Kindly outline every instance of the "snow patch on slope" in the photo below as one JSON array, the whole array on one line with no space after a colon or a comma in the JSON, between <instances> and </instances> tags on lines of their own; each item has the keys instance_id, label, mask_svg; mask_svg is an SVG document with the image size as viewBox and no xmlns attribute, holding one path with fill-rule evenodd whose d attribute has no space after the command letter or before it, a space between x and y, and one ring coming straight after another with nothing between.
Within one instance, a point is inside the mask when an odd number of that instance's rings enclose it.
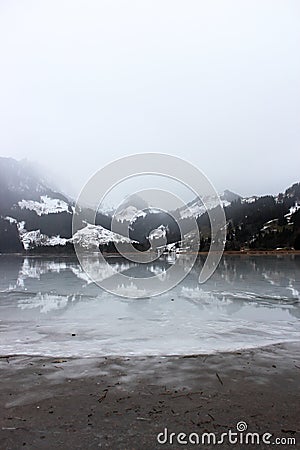
<instances>
[{"instance_id":1,"label":"snow patch on slope","mask_svg":"<svg viewBox=\"0 0 300 450\"><path fill-rule=\"evenodd\" d=\"M50 236L50 237L46 235L41 233L39 229L38 230L28 231L25 228L25 221L17 222L16 219L7 216L5 219L12 223L16 223L19 234L19 236L25 250L28 250L34 247L39 246L48 246L65 245L68 239L62 238L58 235L56 236Z\"/></svg>"},{"instance_id":2,"label":"snow patch on slope","mask_svg":"<svg viewBox=\"0 0 300 450\"><path fill-rule=\"evenodd\" d=\"M253 196L251 197L250 197L242 199L242 203L254 203L258 198L257 196Z\"/></svg>"},{"instance_id":3,"label":"snow patch on slope","mask_svg":"<svg viewBox=\"0 0 300 450\"><path fill-rule=\"evenodd\" d=\"M25 250L27 250L34 247L41 246L48 246L65 245L67 241L68 240L59 236L52 236L50 237L46 235L41 233L40 230L35 230L33 231L23 231L20 235L21 240L23 244Z\"/></svg>"},{"instance_id":4,"label":"snow patch on slope","mask_svg":"<svg viewBox=\"0 0 300 450\"><path fill-rule=\"evenodd\" d=\"M164 238L166 238L166 231L167 231L165 226L161 225L159 227L151 231L149 235L149 240Z\"/></svg>"},{"instance_id":5,"label":"snow patch on slope","mask_svg":"<svg viewBox=\"0 0 300 450\"><path fill-rule=\"evenodd\" d=\"M16 223L21 241L25 250L28 250L37 247L45 246L49 247L56 246L64 246L67 242L77 244L86 249L98 249L99 245L103 245L111 243L124 244L132 244L137 242L119 234L106 229L99 225L94 225L86 223L85 227L77 231L71 239L62 238L58 235L50 237L42 233L39 229L31 231L26 230L24 221L19 222L15 219L8 216L5 219L11 223Z\"/></svg>"},{"instance_id":6,"label":"snow patch on slope","mask_svg":"<svg viewBox=\"0 0 300 450\"><path fill-rule=\"evenodd\" d=\"M296 202L294 206L290 207L289 212L290 213L285 214L285 216L288 222L290 223L293 213L294 215L300 208L300 204L299 206L297 202Z\"/></svg>"},{"instance_id":7,"label":"snow patch on slope","mask_svg":"<svg viewBox=\"0 0 300 450\"><path fill-rule=\"evenodd\" d=\"M16 219L9 216L7 216L6 215L5 220L9 221L10 224L16 224L18 223Z\"/></svg>"},{"instance_id":8,"label":"snow patch on slope","mask_svg":"<svg viewBox=\"0 0 300 450\"><path fill-rule=\"evenodd\" d=\"M131 222L135 220L139 217L146 217L146 212L138 209L134 206L128 206L128 207L122 210L123 211L119 211L115 214L115 218L119 221L122 222L127 221Z\"/></svg>"},{"instance_id":9,"label":"snow patch on slope","mask_svg":"<svg viewBox=\"0 0 300 450\"><path fill-rule=\"evenodd\" d=\"M180 211L180 215L182 219L188 218L191 217L199 217L204 214L207 210L210 210L219 206L220 202L221 203L223 207L229 206L230 204L231 203L225 200L220 200L216 198L212 197L213 198L207 198L203 199L203 201L199 198L185 207L184 209Z\"/></svg>"},{"instance_id":10,"label":"snow patch on slope","mask_svg":"<svg viewBox=\"0 0 300 450\"><path fill-rule=\"evenodd\" d=\"M40 202L31 200L23 200L18 202L19 207L22 209L29 209L27 210L35 211L38 216L49 214L65 212L69 212L70 213L68 204L62 200L58 199L54 199L49 197L46 195L40 197L41 201Z\"/></svg>"},{"instance_id":11,"label":"snow patch on slope","mask_svg":"<svg viewBox=\"0 0 300 450\"><path fill-rule=\"evenodd\" d=\"M112 242L114 243L131 244L135 242L135 241L106 229L99 225L93 225L87 223L85 227L77 231L69 241L78 244L82 247L87 249L96 248L98 249L99 245L103 245L108 244Z\"/></svg>"}]
</instances>

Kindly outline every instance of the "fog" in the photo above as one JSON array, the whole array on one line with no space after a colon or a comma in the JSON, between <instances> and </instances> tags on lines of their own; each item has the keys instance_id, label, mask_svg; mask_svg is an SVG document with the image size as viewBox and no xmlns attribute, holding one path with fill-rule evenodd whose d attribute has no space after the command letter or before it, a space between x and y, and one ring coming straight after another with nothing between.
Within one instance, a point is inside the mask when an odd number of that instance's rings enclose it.
<instances>
[{"instance_id":1,"label":"fog","mask_svg":"<svg viewBox=\"0 0 300 450\"><path fill-rule=\"evenodd\" d=\"M0 1L0 145L0 155L28 159L38 163L70 194L75 195L94 172L112 160L129 154L145 152L161 152L185 158L203 170L219 191L228 188L242 195L277 193L300 179L300 129L299 125L300 109L300 4L297 0L205 1L153 0L149 1L93 0L87 2L74 0L16 1Z\"/></svg>"}]
</instances>

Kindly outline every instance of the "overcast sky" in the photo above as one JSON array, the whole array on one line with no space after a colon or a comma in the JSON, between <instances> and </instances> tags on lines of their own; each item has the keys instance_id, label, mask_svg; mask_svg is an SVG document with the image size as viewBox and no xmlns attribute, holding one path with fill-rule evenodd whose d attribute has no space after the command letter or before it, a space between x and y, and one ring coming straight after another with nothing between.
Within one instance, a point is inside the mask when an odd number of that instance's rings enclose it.
<instances>
[{"instance_id":1,"label":"overcast sky","mask_svg":"<svg viewBox=\"0 0 300 450\"><path fill-rule=\"evenodd\" d=\"M300 180L300 2L296 0L203 1L199 0L122 0L58 0L30 1L0 0L0 155L34 160L49 168L66 190L74 195L97 169L116 158L138 152L162 152L184 157L204 171L219 191L228 188L243 195L275 193Z\"/></svg>"}]
</instances>

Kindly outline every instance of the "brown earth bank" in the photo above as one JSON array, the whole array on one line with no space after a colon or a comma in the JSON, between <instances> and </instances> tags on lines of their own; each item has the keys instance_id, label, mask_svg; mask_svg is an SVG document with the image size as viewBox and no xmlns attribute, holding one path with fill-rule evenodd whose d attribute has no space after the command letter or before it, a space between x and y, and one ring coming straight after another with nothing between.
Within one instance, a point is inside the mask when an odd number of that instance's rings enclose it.
<instances>
[{"instance_id":1,"label":"brown earth bank","mask_svg":"<svg viewBox=\"0 0 300 450\"><path fill-rule=\"evenodd\" d=\"M180 448L223 449L253 449L276 448L275 439L279 439L278 448L300 448L300 347L297 342L228 353L219 353L212 355L197 355L158 357L102 357L98 359L84 358L80 359L5 355L0 358L1 375L0 394L1 407L0 424L0 450L33 449L96 449L100 448L117 449L176 449ZM237 435L241 442L235 444L236 435L223 435L223 443L214 445L213 437L203 433L214 433L216 441L220 441L222 433L235 433L239 422L247 423L247 430ZM245 443L247 433L258 433L259 438L254 436L254 445ZM248 434L248 443L253 438ZM266 442L261 441L264 434ZM159 434L161 444L157 439Z\"/></svg>"}]
</instances>

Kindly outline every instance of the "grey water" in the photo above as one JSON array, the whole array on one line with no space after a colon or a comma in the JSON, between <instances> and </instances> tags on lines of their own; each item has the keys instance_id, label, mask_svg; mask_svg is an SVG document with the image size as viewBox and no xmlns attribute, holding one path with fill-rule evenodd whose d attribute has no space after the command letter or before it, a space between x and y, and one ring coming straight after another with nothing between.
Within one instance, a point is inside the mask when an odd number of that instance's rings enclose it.
<instances>
[{"instance_id":1,"label":"grey water","mask_svg":"<svg viewBox=\"0 0 300 450\"><path fill-rule=\"evenodd\" d=\"M200 256L194 267L184 280L168 292L155 297L130 299L110 294L92 282L74 257L29 257L0 255L0 355L17 354L82 357L112 355L173 355L203 353L210 353L256 347L283 342L300 341L300 255L241 256L237 255L224 255L214 275L204 284L198 285L198 276L204 260ZM142 267L119 257L107 259L113 268L133 276L151 276L159 274L162 279L167 276L168 269L173 262L167 256ZM107 270L92 255L89 262L98 272L102 270L105 278ZM184 266L187 255L179 255Z\"/></svg>"}]
</instances>

